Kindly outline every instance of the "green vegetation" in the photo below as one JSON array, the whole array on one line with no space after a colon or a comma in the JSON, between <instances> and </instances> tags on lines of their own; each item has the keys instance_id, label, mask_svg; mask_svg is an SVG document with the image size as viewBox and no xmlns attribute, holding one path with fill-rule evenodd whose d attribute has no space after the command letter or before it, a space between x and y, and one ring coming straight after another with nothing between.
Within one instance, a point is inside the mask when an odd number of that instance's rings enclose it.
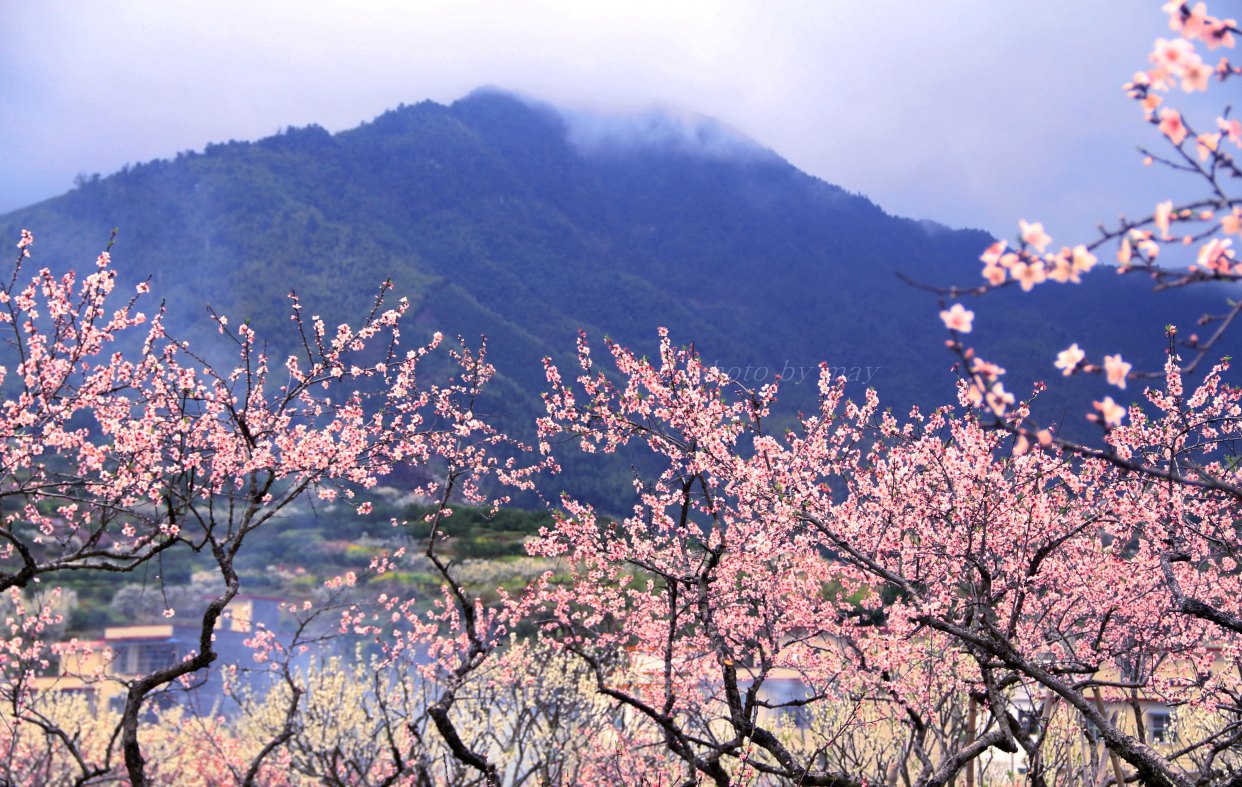
<instances>
[{"instance_id":1,"label":"green vegetation","mask_svg":"<svg viewBox=\"0 0 1242 787\"><path fill-rule=\"evenodd\" d=\"M295 600L314 596L327 580L351 570L362 574L361 584L377 593L413 590L428 597L436 595L441 581L431 570L418 570L430 528L423 518L435 508L424 504L393 501L393 497L369 496L374 508L370 515L359 516L353 505L338 505L291 512L268 537L252 541L237 566L248 592ZM120 586L114 576L69 572L53 577L56 585L64 587L73 599L65 629L72 635L94 636L105 626L159 619L163 608L199 604L211 588L199 585L211 574L211 559L180 546ZM465 583L488 595L500 587L515 590L554 566L553 562L526 557L524 542L553 520L548 511L511 508L492 510L453 504L453 514L444 522L442 555L460 563ZM411 569L375 575L364 572L376 556L403 548L415 554Z\"/></svg>"},{"instance_id":2,"label":"green vegetation","mask_svg":"<svg viewBox=\"0 0 1242 787\"><path fill-rule=\"evenodd\" d=\"M329 326L365 311L381 281L392 278L396 296L410 297L416 317L403 336L410 345L437 330L474 342L485 334L499 374L478 411L508 433L529 437L544 385L542 358L569 361L578 330L650 351L659 325L753 387L786 374L775 431L814 402L819 362L858 374L849 391L861 398L868 380L895 411L943 403L952 391L951 357L931 349L926 338L939 329L934 298L898 281L897 272L935 283L975 282L988 236L889 216L870 201L807 175L760 147L731 160L676 148L633 147L582 154L568 142L558 115L499 94L485 92L445 106L428 102L394 109L357 128L333 135L316 126L290 130L255 143L230 142L88 179L64 196L0 217L0 237L15 237L22 226L37 234L36 263L87 269L114 226L120 229L113 255L129 286L150 275L154 296L167 299L172 329L212 359L227 359L228 348L204 318L206 301L236 322L248 319L276 358L291 349L286 294L296 288L309 314L321 314ZM976 326L977 348L984 356L1008 359L1007 389L1021 394L1049 373L1051 359L1074 339L1156 369L1163 340L1154 324L1191 325L1201 314L1219 311L1220 294L1206 291L1150 294L1142 281L1120 281L1104 270L1079 286L1047 286L1030 293L998 292ZM564 490L614 512L628 493L633 456L586 470L571 462L546 494ZM1049 421L1061 421L1067 403L1103 389L1103 380L1077 377L1040 402ZM1093 314L1093 334L1068 336L1069 316ZM463 547L484 554L513 547L488 535ZM322 543L289 535L289 542L314 551L345 536L324 535ZM1071 422L1061 433L1068 436L1086 423Z\"/></svg>"}]
</instances>

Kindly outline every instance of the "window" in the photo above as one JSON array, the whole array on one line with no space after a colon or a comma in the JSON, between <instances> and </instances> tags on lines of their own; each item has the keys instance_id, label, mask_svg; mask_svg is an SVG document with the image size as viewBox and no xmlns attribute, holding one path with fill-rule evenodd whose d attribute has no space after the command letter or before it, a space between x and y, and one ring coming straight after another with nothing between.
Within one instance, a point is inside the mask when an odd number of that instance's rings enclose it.
<instances>
[{"instance_id":1,"label":"window","mask_svg":"<svg viewBox=\"0 0 1242 787\"><path fill-rule=\"evenodd\" d=\"M130 675L141 675L171 666L176 662L177 655L176 644L167 642L157 642L155 643L138 643L128 644L118 647L113 664L113 674Z\"/></svg>"},{"instance_id":2,"label":"window","mask_svg":"<svg viewBox=\"0 0 1242 787\"><path fill-rule=\"evenodd\" d=\"M172 644L152 644L139 646L137 657L137 673L144 674L171 666L176 662L176 647Z\"/></svg>"},{"instance_id":3,"label":"window","mask_svg":"<svg viewBox=\"0 0 1242 787\"><path fill-rule=\"evenodd\" d=\"M1175 742L1176 736L1173 727L1173 720L1170 712L1166 710L1155 710L1147 712L1146 723L1149 743L1166 744Z\"/></svg>"}]
</instances>

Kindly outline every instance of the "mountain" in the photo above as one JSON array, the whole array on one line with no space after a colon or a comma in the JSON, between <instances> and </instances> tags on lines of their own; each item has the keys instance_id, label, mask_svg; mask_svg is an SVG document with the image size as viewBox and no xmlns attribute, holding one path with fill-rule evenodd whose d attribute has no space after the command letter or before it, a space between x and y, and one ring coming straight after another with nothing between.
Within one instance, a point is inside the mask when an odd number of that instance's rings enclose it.
<instances>
[{"instance_id":1,"label":"mountain","mask_svg":"<svg viewBox=\"0 0 1242 787\"><path fill-rule=\"evenodd\" d=\"M822 359L852 375L857 396L870 383L895 410L950 401L954 382L934 297L899 282L897 272L932 283L975 283L989 235L891 216L869 200L801 172L770 151L706 119L660 112L614 121L564 113L497 92L480 92L447 106L426 102L394 109L357 128L332 135L318 126L295 128L256 142L227 142L85 180L67 194L0 217L0 237L15 238L23 226L36 233L39 264L87 268L114 226L120 228L113 256L126 277L152 277L153 291L167 298L175 328L198 341L211 337L202 318L205 301L279 343L288 333L287 291L295 287L308 309L332 324L364 314L378 284L388 277L415 305L419 330L487 337L500 374L493 406L523 424L536 409L544 356L569 359L580 327L598 341L607 335L635 347L654 349L657 325L667 326L676 342L693 342L705 358L760 383L783 371L791 380L781 397L791 410L814 403L814 371ZM1204 311L1219 311L1221 292L1149 294L1141 282L1117 281L1105 270L1078 286L1046 285L1029 294L1003 292L977 303L976 335L982 353L1008 366L1007 387L1019 393L1050 373L1055 353L1077 339L1094 356L1118 351L1138 365L1159 366L1166 321L1188 326ZM1071 381L1073 394L1103 390L1094 379ZM1044 410L1059 419L1066 401L1053 399Z\"/></svg>"}]
</instances>

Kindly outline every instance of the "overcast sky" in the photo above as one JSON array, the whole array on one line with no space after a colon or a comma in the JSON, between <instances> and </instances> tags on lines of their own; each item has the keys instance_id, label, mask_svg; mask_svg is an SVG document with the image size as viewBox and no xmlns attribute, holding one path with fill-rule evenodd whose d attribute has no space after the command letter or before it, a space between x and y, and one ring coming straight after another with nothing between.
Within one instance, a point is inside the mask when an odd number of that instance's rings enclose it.
<instances>
[{"instance_id":1,"label":"overcast sky","mask_svg":"<svg viewBox=\"0 0 1242 787\"><path fill-rule=\"evenodd\" d=\"M1149 209L1168 187L1169 177L1142 167L1134 147L1159 141L1119 88L1145 60L1153 38L1169 33L1158 1L1112 0L865 0L659 2L585 0L336 2L216 0L210 3L0 0L0 212L64 193L76 174L100 172L229 139L258 139L286 126L316 123L334 131L351 127L403 102L452 101L483 85L502 87L562 106L618 114L667 105L719 118L816 176L870 197L891 213L1012 235L1018 218L1044 219L1059 241L1084 236L1098 220Z\"/></svg>"}]
</instances>

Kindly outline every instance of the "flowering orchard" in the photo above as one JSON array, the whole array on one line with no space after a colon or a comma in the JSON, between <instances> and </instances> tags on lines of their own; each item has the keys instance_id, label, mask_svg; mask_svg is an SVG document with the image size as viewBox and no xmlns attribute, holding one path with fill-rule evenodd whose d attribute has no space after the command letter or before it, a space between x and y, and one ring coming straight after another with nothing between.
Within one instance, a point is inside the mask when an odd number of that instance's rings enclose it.
<instances>
[{"instance_id":1,"label":"flowering orchard","mask_svg":"<svg viewBox=\"0 0 1242 787\"><path fill-rule=\"evenodd\" d=\"M961 375L957 405L897 417L872 393L852 403L824 366L817 407L788 430L770 428L778 383L752 389L661 335L651 360L610 342L600 358L583 336L572 371L547 361L546 409L533 447L499 434L475 408L492 370L482 349L451 351L452 378L434 384L416 374L443 342L402 348L403 301L389 309L383 289L362 324L330 330L291 299L300 352L270 361L250 327L215 317L238 361L221 371L164 332L162 312L139 312L144 287L119 305L108 253L86 278L26 272L30 234L0 300L14 360L3 380L0 588L8 594L0 661L5 779L12 783L356 784L941 785L964 783L1217 785L1242 783L1242 481L1233 443L1242 424L1242 395L1213 351L1242 309L1236 302L1187 335L1170 327L1164 369L1140 371L1120 356L1075 343L1048 360L1052 375L1098 374L1121 392L1143 387L1141 405L1105 397L1082 408L1102 432L1099 443L1070 441L1002 386L1003 369L967 346L976 314L960 301L1004 287L1073 285L1115 250L1119 274L1148 274L1160 290L1240 279L1230 236L1242 232L1242 202L1227 195L1242 127L1225 112L1203 123L1170 106L1175 91L1202 92L1242 74L1226 57L1209 66L1204 51L1232 49L1237 24L1210 15L1203 4L1166 4L1173 37L1157 42L1148 67L1125 87L1170 150L1146 156L1203 184L1202 199L1164 203L1087 243L1054 251L1044 226L1023 221L1015 246L1000 241L982 253L984 284L942 290L942 316ZM348 502L409 465L427 479L414 493L433 502L418 548L380 553L365 572L342 572L313 599L286 607L287 631L256 627L246 664L220 665L216 624L243 590L236 564L248 545L279 529L280 514L307 500ZM50 643L64 605L50 586L63 576L128 574L155 567L178 549L208 558L220 589L193 620L196 647L178 662L120 675L92 643ZM564 455L622 451L648 455L628 510L602 513L566 493L528 551L548 569L520 586L480 593L446 552L450 501L503 505L494 490L527 490ZM440 589L429 597L393 584L369 594L367 580L401 570L417 552ZM192 711L163 699L221 672L228 706ZM39 681L54 656L78 689L120 684L120 702L108 705Z\"/></svg>"},{"instance_id":2,"label":"flowering orchard","mask_svg":"<svg viewBox=\"0 0 1242 787\"><path fill-rule=\"evenodd\" d=\"M340 326L330 334L318 317L304 318L296 296L291 296L293 321L303 350L272 369L250 328L217 316L219 331L237 347L237 365L220 372L164 332L162 314L137 311L140 291L118 308L110 307L115 278L107 251L99 256L95 271L82 279L41 270L26 279L24 265L34 238L25 232L12 278L0 290L1 315L17 362L8 376L2 423L4 525L0 532L0 584L13 601L4 648L7 765L17 782L36 779L20 770L35 759L30 749L58 748L74 766L73 782L112 778L120 768L134 785L148 783L142 724L154 697L180 682L191 683L216 660L214 632L224 610L241 590L235 562L247 543L272 527L281 511L307 496L329 501L372 487L399 464L434 465L434 479L416 493L481 501L478 482L488 475L520 489L530 473L494 450L508 441L472 415L471 403L492 372L482 352L454 351L459 373L446 384L418 387L417 366L442 341L438 333L430 345L401 349L399 323L407 304L385 309L383 289L361 327ZM116 728L101 741L61 727L29 686L52 654L38 633L52 621L49 605L32 606L25 597L46 576L75 572L133 573L177 548L208 557L223 586L197 620L197 649L187 658L127 680ZM469 642L463 653L442 653L441 664L460 658L456 670L467 674L490 643L471 603L445 572L445 585ZM451 740L452 721L441 719L453 703L453 668L427 711ZM263 760L288 742L278 734L274 745L261 749L243 781L252 782ZM439 567L433 534L427 554ZM256 635L258 653L269 643Z\"/></svg>"},{"instance_id":3,"label":"flowering orchard","mask_svg":"<svg viewBox=\"0 0 1242 787\"><path fill-rule=\"evenodd\" d=\"M612 522L567 499L557 526L531 547L538 553L572 557L573 581L541 590L549 634L596 670L598 689L647 722L648 744L662 742L685 770L680 779L724 784L769 779L808 784L859 784L869 778L944 785L974 759L1021 751L1029 779L1045 783L1089 782L1108 757L1147 784L1214 782L1238 765L1230 752L1238 737L1237 698L1236 633L1227 622L1238 613L1237 567L1226 553L1236 541L1234 498L1194 484L1158 483L1100 458L1078 459L1057 447L1014 453L1010 435L964 409L946 408L900 421L878 411L874 395L860 406L843 400L841 383L821 379L821 408L785 436L764 430L774 389L744 391L665 339L658 362L641 361L622 348L611 348L621 383L597 371L584 343L576 385L566 385L553 367L547 436L573 435L591 452L639 442L663 459L663 473L635 484L637 501L631 516ZM1111 435L1114 449L1127 456L1148 455L1183 439L1189 414L1170 405L1181 396L1179 374L1171 368L1166 391L1152 396L1169 410ZM1155 699L1187 716L1216 718L1209 732L1176 755L1151 745L1131 714ZM1239 398L1212 374L1190 398L1194 431L1219 431ZM843 769L832 748L877 734L880 727L899 744L872 755L862 771ZM1103 744L1054 749L1051 720L1069 715ZM791 743L783 719L835 705L831 724L813 725ZM647 678L622 685L606 675L620 653ZM775 701L770 685L793 675L804 691ZM1191 599L1213 605L1214 616L1198 615ZM1234 470L1215 462L1209 471L1229 478Z\"/></svg>"}]
</instances>

